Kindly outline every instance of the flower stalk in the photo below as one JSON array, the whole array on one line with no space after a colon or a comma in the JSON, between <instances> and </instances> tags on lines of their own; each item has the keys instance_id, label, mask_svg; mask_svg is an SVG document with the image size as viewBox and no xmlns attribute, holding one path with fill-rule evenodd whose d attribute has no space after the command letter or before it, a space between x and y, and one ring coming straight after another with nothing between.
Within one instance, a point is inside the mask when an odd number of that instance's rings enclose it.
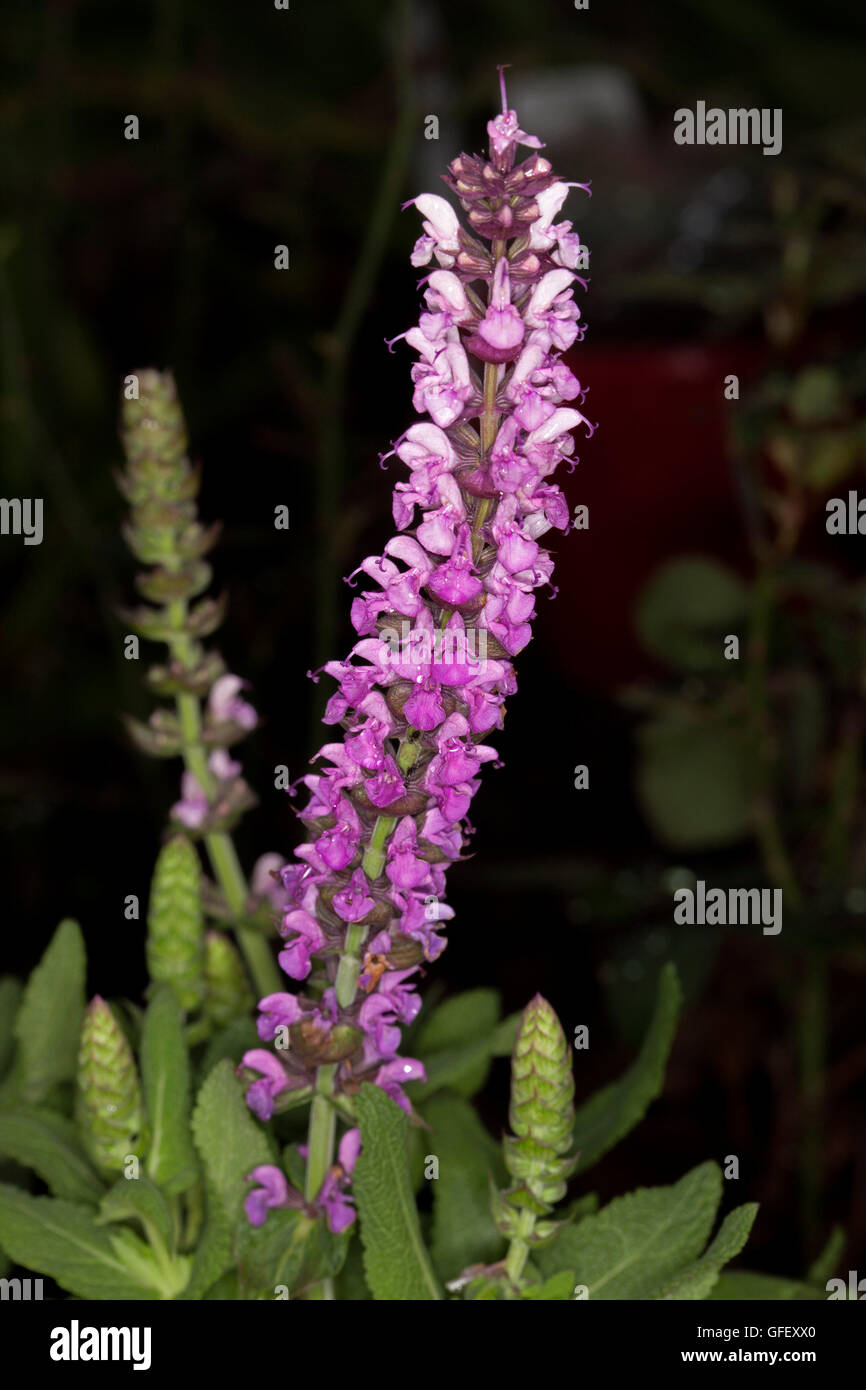
<instances>
[{"instance_id":1,"label":"flower stalk","mask_svg":"<svg viewBox=\"0 0 866 1390\"><path fill-rule=\"evenodd\" d=\"M137 576L137 587L150 604L123 615L137 634L166 644L168 663L150 668L146 681L155 694L173 698L175 711L161 706L145 724L129 719L126 723L138 748L154 756L181 756L185 767L181 799L172 809L172 820L188 835L201 836L251 978L260 992L275 988L279 979L266 938L248 922L255 906L229 832L242 813L255 800L228 748L257 725L256 712L242 696L243 681L226 671L220 654L203 648L201 639L216 630L222 619L225 601L199 597L211 581L211 570L204 558L215 542L219 527L204 528L198 519L195 501L200 478L186 456L186 429L171 374L148 370L136 373L137 395L123 400L122 435L128 465L117 481L132 510L124 536L137 558L150 567Z\"/></svg>"},{"instance_id":2,"label":"flower stalk","mask_svg":"<svg viewBox=\"0 0 866 1390\"><path fill-rule=\"evenodd\" d=\"M410 258L415 267L437 264L422 280L424 305L417 325L400 336L419 356L411 370L414 409L424 418L404 431L391 451L409 470L392 492L396 535L356 570L374 584L354 596L350 615L358 638L346 661L329 661L322 670L337 682L322 719L342 731L315 755L324 765L306 776L305 841L279 875L288 901L279 929L286 943L278 963L300 990L275 992L260 1000L259 1035L266 1044L287 1031L304 1046L250 1051L243 1060L250 1106L264 1119L302 1090L315 1090L309 1128L307 1196L317 1190L334 1151L336 1112L351 1115L354 1093L368 1079L411 1112L404 1085L425 1075L420 1061L398 1055L402 1029L421 1008L412 977L446 948L443 926L454 914L444 900L447 867L462 857L470 830L467 817L485 763L499 760L487 738L503 727L505 698L516 690L515 659L531 638L535 589L549 584L554 562L538 541L550 529L569 530L569 508L551 474L574 453L573 429L594 428L572 402L584 393L560 355L584 334L572 288L584 249L569 222L553 222L572 186L557 179L536 138L521 130L502 81L502 113L488 123L489 158L459 155L442 177L467 214L463 225L450 201L429 193L412 200L424 227ZM513 1239L528 1242L536 1229L522 1217ZM520 1245L512 1260L519 1278ZM518 162L519 145L531 153Z\"/></svg>"}]
</instances>

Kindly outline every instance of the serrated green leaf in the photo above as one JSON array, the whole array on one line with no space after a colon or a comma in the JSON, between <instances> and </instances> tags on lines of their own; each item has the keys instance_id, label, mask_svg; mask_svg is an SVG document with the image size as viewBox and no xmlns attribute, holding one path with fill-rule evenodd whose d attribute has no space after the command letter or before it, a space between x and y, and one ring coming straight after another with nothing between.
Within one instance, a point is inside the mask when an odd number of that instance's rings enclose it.
<instances>
[{"instance_id":1,"label":"serrated green leaf","mask_svg":"<svg viewBox=\"0 0 866 1390\"><path fill-rule=\"evenodd\" d=\"M431 1252L435 1271L443 1283L455 1277L472 1263L490 1263L503 1252L503 1239L494 1224L490 1211L488 1186L490 1173L498 1186L506 1186L507 1178L500 1148L484 1129L474 1111L465 1099L445 1093L434 1097L424 1108L423 1117L434 1133L423 1132L426 1149L438 1159L438 1176L431 1183L433 1195L433 1232Z\"/></svg>"},{"instance_id":2,"label":"serrated green leaf","mask_svg":"<svg viewBox=\"0 0 866 1390\"><path fill-rule=\"evenodd\" d=\"M90 1163L78 1140L75 1124L50 1110L34 1108L0 1111L0 1154L34 1170L50 1189L54 1196L76 1202L98 1202L104 1191L104 1185Z\"/></svg>"},{"instance_id":3,"label":"serrated green leaf","mask_svg":"<svg viewBox=\"0 0 866 1390\"><path fill-rule=\"evenodd\" d=\"M574 1287L577 1281L572 1270L564 1270L548 1278L544 1283L527 1287L521 1294L521 1299L540 1301L564 1301L572 1299Z\"/></svg>"},{"instance_id":4,"label":"serrated green leaf","mask_svg":"<svg viewBox=\"0 0 866 1390\"><path fill-rule=\"evenodd\" d=\"M203 1227L195 1249L189 1282L181 1297L184 1301L195 1300L205 1297L223 1297L219 1294L211 1295L210 1291L232 1267L231 1232L224 1204L212 1185L208 1183L205 1189L205 1215ZM236 1281L236 1273L232 1269L231 1278Z\"/></svg>"},{"instance_id":5,"label":"serrated green leaf","mask_svg":"<svg viewBox=\"0 0 866 1390\"><path fill-rule=\"evenodd\" d=\"M656 1007L638 1057L620 1079L595 1094L577 1110L574 1125L574 1144L579 1153L579 1172L585 1171L642 1120L650 1104L663 1090L666 1064L673 1040L682 1000L682 993L675 967L668 962L659 975Z\"/></svg>"},{"instance_id":6,"label":"serrated green leaf","mask_svg":"<svg viewBox=\"0 0 866 1390\"><path fill-rule=\"evenodd\" d=\"M613 1201L594 1216L587 1216L578 1226L565 1228L550 1247L538 1251L535 1260L546 1278L566 1267L575 1271L575 1283L588 1286L590 1300L641 1300L684 1265L699 1256L709 1235L721 1197L722 1179L718 1164L708 1162L697 1167L672 1186L638 1190Z\"/></svg>"},{"instance_id":7,"label":"serrated green leaf","mask_svg":"<svg viewBox=\"0 0 866 1390\"><path fill-rule=\"evenodd\" d=\"M407 1116L384 1092L366 1082L355 1097L356 1112L362 1135L362 1150L353 1175L353 1189L358 1209L366 1279L375 1299L408 1301L437 1300L442 1298L422 1236L410 1184L406 1152Z\"/></svg>"},{"instance_id":8,"label":"serrated green leaf","mask_svg":"<svg viewBox=\"0 0 866 1390\"><path fill-rule=\"evenodd\" d=\"M124 1222L130 1219L140 1220L146 1235L155 1232L169 1253L173 1253L175 1242L174 1222L168 1197L155 1183L145 1176L137 1178L120 1178L101 1200L97 1221L98 1225Z\"/></svg>"},{"instance_id":9,"label":"serrated green leaf","mask_svg":"<svg viewBox=\"0 0 866 1390\"><path fill-rule=\"evenodd\" d=\"M268 1213L267 1221L259 1228L247 1222L240 1226L237 1243L237 1256L239 1285L246 1299L264 1293L273 1299L277 1285L285 1285L291 1293L303 1268L306 1242L315 1222L298 1210L277 1209Z\"/></svg>"},{"instance_id":10,"label":"serrated green leaf","mask_svg":"<svg viewBox=\"0 0 866 1390\"><path fill-rule=\"evenodd\" d=\"M15 1068L15 1089L25 1103L36 1104L59 1082L72 1080L75 1076L78 1046L85 1006L86 953L81 930L76 922L67 919L61 922L38 964L29 977L15 1022L14 1031L18 1044Z\"/></svg>"},{"instance_id":11,"label":"serrated green leaf","mask_svg":"<svg viewBox=\"0 0 866 1390\"><path fill-rule=\"evenodd\" d=\"M12 976L3 976L0 980L0 1079L4 1078L12 1060L15 1048L14 1024L23 991L20 982Z\"/></svg>"},{"instance_id":12,"label":"serrated green leaf","mask_svg":"<svg viewBox=\"0 0 866 1390\"><path fill-rule=\"evenodd\" d=\"M146 1162L148 1175L170 1195L181 1193L191 1186L198 1176L198 1167L190 1127L190 1068L184 1032L183 1012L169 987L162 987L151 999L144 1020L141 1051L142 1084L150 1131Z\"/></svg>"},{"instance_id":13,"label":"serrated green leaf","mask_svg":"<svg viewBox=\"0 0 866 1390\"><path fill-rule=\"evenodd\" d=\"M64 1290L81 1298L100 1300L150 1300L158 1296L155 1290L140 1283L131 1276L109 1233L97 1225L93 1208L49 1197L34 1197L6 1184L0 1184L0 1239L9 1256L27 1269L52 1277Z\"/></svg>"},{"instance_id":14,"label":"serrated green leaf","mask_svg":"<svg viewBox=\"0 0 866 1390\"><path fill-rule=\"evenodd\" d=\"M726 1216L716 1236L702 1256L681 1270L648 1297L666 1301L693 1301L706 1299L717 1282L722 1266L738 1255L746 1243L758 1209L757 1203L750 1203L737 1208Z\"/></svg>"},{"instance_id":15,"label":"serrated green leaf","mask_svg":"<svg viewBox=\"0 0 866 1390\"><path fill-rule=\"evenodd\" d=\"M709 1295L709 1301L822 1301L826 1299L826 1293L799 1281L747 1271L723 1271Z\"/></svg>"},{"instance_id":16,"label":"serrated green leaf","mask_svg":"<svg viewBox=\"0 0 866 1390\"><path fill-rule=\"evenodd\" d=\"M230 1230L234 1231L240 1217L244 1197L249 1188L245 1178L256 1166L274 1161L265 1133L252 1117L245 1103L239 1082L229 1061L223 1060L214 1067L200 1089L192 1120L193 1137L207 1174L224 1206Z\"/></svg>"}]
</instances>

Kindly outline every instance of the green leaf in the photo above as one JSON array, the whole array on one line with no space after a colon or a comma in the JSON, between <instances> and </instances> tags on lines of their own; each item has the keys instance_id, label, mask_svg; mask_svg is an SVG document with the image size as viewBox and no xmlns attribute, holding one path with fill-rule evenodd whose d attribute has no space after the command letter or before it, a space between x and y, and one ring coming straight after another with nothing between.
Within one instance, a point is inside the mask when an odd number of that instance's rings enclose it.
<instances>
[{"instance_id":1,"label":"green leaf","mask_svg":"<svg viewBox=\"0 0 866 1390\"><path fill-rule=\"evenodd\" d=\"M743 728L725 715L698 716L666 715L646 724L639 732L640 754L635 787L643 810L658 837L671 848L693 850L725 847L746 836L750 826L750 792L752 781L749 747Z\"/></svg>"},{"instance_id":2,"label":"green leaf","mask_svg":"<svg viewBox=\"0 0 866 1390\"><path fill-rule=\"evenodd\" d=\"M224 1203L210 1183L205 1186L205 1221L194 1254L189 1283L180 1298L189 1301L211 1295L207 1292L232 1268L231 1231ZM232 1269L232 1279L236 1279L236 1272Z\"/></svg>"},{"instance_id":3,"label":"green leaf","mask_svg":"<svg viewBox=\"0 0 866 1390\"><path fill-rule=\"evenodd\" d=\"M498 1187L506 1186L507 1179L500 1149L486 1131L469 1103L461 1097L440 1093L424 1107L423 1117L432 1127L432 1135L424 1131L425 1147L438 1158L438 1177L431 1181L434 1206L432 1246L431 1252L436 1273L443 1282L456 1277L467 1266L474 1263L490 1263L503 1252L503 1240L490 1214L488 1174L492 1174Z\"/></svg>"},{"instance_id":4,"label":"green leaf","mask_svg":"<svg viewBox=\"0 0 866 1390\"><path fill-rule=\"evenodd\" d=\"M61 922L38 964L29 977L14 1027L18 1045L16 1064L16 1088L22 1099L29 1103L37 1103L59 1082L71 1080L75 1077L79 1038L85 1007L86 956L83 938L78 923L68 919Z\"/></svg>"},{"instance_id":5,"label":"green leaf","mask_svg":"<svg viewBox=\"0 0 866 1390\"><path fill-rule=\"evenodd\" d=\"M143 1028L141 1055L142 1084L151 1135L146 1160L148 1175L171 1196L185 1191L197 1179L198 1167L190 1129L190 1073L182 1010L169 987L163 987L153 996L146 1013Z\"/></svg>"},{"instance_id":6,"label":"green leaf","mask_svg":"<svg viewBox=\"0 0 866 1390\"><path fill-rule=\"evenodd\" d=\"M208 1287L200 1296L204 1301L238 1301L241 1297L238 1285L238 1279L235 1270L229 1270L213 1284ZM186 1298L185 1292L181 1297Z\"/></svg>"},{"instance_id":7,"label":"green leaf","mask_svg":"<svg viewBox=\"0 0 866 1390\"><path fill-rule=\"evenodd\" d=\"M0 1154L34 1170L56 1197L83 1202L98 1202L104 1190L104 1185L90 1163L78 1140L75 1125L64 1117L48 1110L36 1108L0 1111Z\"/></svg>"},{"instance_id":8,"label":"green leaf","mask_svg":"<svg viewBox=\"0 0 866 1390\"><path fill-rule=\"evenodd\" d=\"M434 1078L438 1073L439 1063L435 1054L443 1054L451 1059L446 1065L451 1068L448 1085L459 1094L470 1097L483 1087L489 1070L491 1056L489 1042L496 1029L501 1010L501 998L497 990L478 988L454 996L441 1003L422 1024L414 1044L414 1054L426 1062L429 1077L432 1066ZM468 1054L468 1058L454 1065L460 1054Z\"/></svg>"},{"instance_id":9,"label":"green leaf","mask_svg":"<svg viewBox=\"0 0 866 1390\"><path fill-rule=\"evenodd\" d=\"M273 1299L277 1285L285 1285L291 1293L300 1275L304 1261L306 1241L315 1222L298 1210L277 1209L269 1213L264 1225L257 1228L247 1222L239 1230L237 1248L239 1284L247 1299L264 1293Z\"/></svg>"},{"instance_id":10,"label":"green leaf","mask_svg":"<svg viewBox=\"0 0 866 1390\"><path fill-rule=\"evenodd\" d=\"M488 1036L495 1027L501 1011L501 999L497 990L484 988L477 988L453 996L440 1003L435 1012L427 1017L419 1031L414 1046L422 1051L433 1052Z\"/></svg>"},{"instance_id":11,"label":"green leaf","mask_svg":"<svg viewBox=\"0 0 866 1390\"><path fill-rule=\"evenodd\" d=\"M825 1301L826 1293L799 1281L747 1271L723 1271L709 1295L709 1301Z\"/></svg>"},{"instance_id":12,"label":"green leaf","mask_svg":"<svg viewBox=\"0 0 866 1390\"><path fill-rule=\"evenodd\" d=\"M671 1187L638 1190L613 1201L594 1216L587 1216L578 1226L565 1228L549 1248L537 1251L536 1260L543 1275L548 1277L566 1267L574 1270L575 1283L587 1285L590 1300L642 1300L680 1268L698 1257L709 1235L721 1197L722 1179L718 1165L709 1161L696 1168Z\"/></svg>"},{"instance_id":13,"label":"green leaf","mask_svg":"<svg viewBox=\"0 0 866 1390\"><path fill-rule=\"evenodd\" d=\"M722 1266L738 1255L746 1243L758 1209L757 1203L744 1204L727 1215L713 1241L701 1257L681 1270L649 1296L654 1299L668 1301L705 1300L717 1282Z\"/></svg>"},{"instance_id":14,"label":"green leaf","mask_svg":"<svg viewBox=\"0 0 866 1390\"><path fill-rule=\"evenodd\" d=\"M312 1223L305 1240L303 1266L298 1284L298 1290L307 1288L338 1275L342 1269L346 1259L352 1233L348 1230L339 1235L332 1233L324 1219L319 1219Z\"/></svg>"},{"instance_id":15,"label":"green leaf","mask_svg":"<svg viewBox=\"0 0 866 1390\"><path fill-rule=\"evenodd\" d=\"M666 1064L673 1041L682 1000L682 993L675 967L669 963L660 972L655 1011L638 1057L622 1077L595 1094L577 1110L574 1125L574 1143L579 1152L579 1172L584 1172L641 1121L651 1103L663 1090Z\"/></svg>"},{"instance_id":16,"label":"green leaf","mask_svg":"<svg viewBox=\"0 0 866 1390\"><path fill-rule=\"evenodd\" d=\"M262 1045L252 1018L235 1019L213 1037L207 1047L200 1067L200 1075L203 1080L216 1064L224 1058L229 1059L236 1066L245 1052Z\"/></svg>"},{"instance_id":17,"label":"green leaf","mask_svg":"<svg viewBox=\"0 0 866 1390\"><path fill-rule=\"evenodd\" d=\"M365 1280L363 1265L363 1252L360 1241L352 1240L349 1244L346 1261L340 1273L336 1292L338 1301L372 1301L372 1295Z\"/></svg>"},{"instance_id":18,"label":"green leaf","mask_svg":"<svg viewBox=\"0 0 866 1390\"><path fill-rule=\"evenodd\" d=\"M521 1299L541 1301L566 1301L572 1298L575 1285L577 1281L572 1270L564 1270L552 1276L543 1283L527 1287L521 1294Z\"/></svg>"},{"instance_id":19,"label":"green leaf","mask_svg":"<svg viewBox=\"0 0 866 1390\"><path fill-rule=\"evenodd\" d=\"M11 976L3 976L0 980L0 1080L4 1077L12 1061L15 1047L14 1024L22 993L22 987L19 981Z\"/></svg>"},{"instance_id":20,"label":"green leaf","mask_svg":"<svg viewBox=\"0 0 866 1390\"><path fill-rule=\"evenodd\" d=\"M401 1108L378 1088L365 1082L356 1098L356 1112L361 1130L363 1147L353 1175L353 1187L359 1213L366 1279L375 1299L407 1301L437 1300L442 1298L422 1237L410 1184L406 1148L408 1120Z\"/></svg>"},{"instance_id":21,"label":"green leaf","mask_svg":"<svg viewBox=\"0 0 866 1390\"><path fill-rule=\"evenodd\" d=\"M66 1291L81 1298L110 1301L127 1300L150 1300L157 1296L155 1289L143 1285L131 1276L109 1233L97 1226L93 1208L47 1197L34 1197L6 1184L0 1184L0 1225L3 1247L12 1259L26 1268L51 1277Z\"/></svg>"},{"instance_id":22,"label":"green leaf","mask_svg":"<svg viewBox=\"0 0 866 1390\"><path fill-rule=\"evenodd\" d=\"M815 1259L808 1270L807 1279L808 1283L823 1287L832 1275L844 1250L847 1240L846 1230L841 1226L836 1224L832 1229L827 1241L824 1247Z\"/></svg>"},{"instance_id":23,"label":"green leaf","mask_svg":"<svg viewBox=\"0 0 866 1390\"><path fill-rule=\"evenodd\" d=\"M97 1224L102 1225L136 1219L140 1222L148 1238L154 1231L170 1254L174 1251L175 1240L174 1222L168 1197L157 1185L145 1176L138 1178L120 1178L105 1196L100 1205Z\"/></svg>"},{"instance_id":24,"label":"green leaf","mask_svg":"<svg viewBox=\"0 0 866 1390\"><path fill-rule=\"evenodd\" d=\"M201 1087L193 1115L192 1126L195 1143L215 1192L224 1205L230 1230L234 1231L240 1217L244 1196L250 1190L245 1178L256 1166L274 1162L265 1133L252 1117L245 1103L240 1085L229 1060L223 1060L214 1067Z\"/></svg>"},{"instance_id":25,"label":"green leaf","mask_svg":"<svg viewBox=\"0 0 866 1390\"><path fill-rule=\"evenodd\" d=\"M445 1087L469 1097L477 1089L479 1074L484 1080L491 1058L498 1056L508 1056L512 1050L521 1014L515 1013L497 1025L490 1034L428 1054L419 1053L424 1062L427 1078L425 1083L413 1083L412 1096L419 1102L428 1098L435 1092Z\"/></svg>"},{"instance_id":26,"label":"green leaf","mask_svg":"<svg viewBox=\"0 0 866 1390\"><path fill-rule=\"evenodd\" d=\"M723 667L723 637L740 632L747 610L747 591L739 577L717 561L702 557L684 557L670 561L655 573L643 590L636 608L635 621L638 634L648 650L668 665L689 672L720 671Z\"/></svg>"}]
</instances>

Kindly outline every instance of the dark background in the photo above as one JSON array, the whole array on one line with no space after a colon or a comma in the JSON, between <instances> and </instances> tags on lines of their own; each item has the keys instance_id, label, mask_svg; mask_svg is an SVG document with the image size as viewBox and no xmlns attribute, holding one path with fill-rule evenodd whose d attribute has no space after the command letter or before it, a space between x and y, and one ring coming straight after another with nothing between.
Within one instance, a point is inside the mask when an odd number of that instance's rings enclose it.
<instances>
[{"instance_id":1,"label":"dark background","mask_svg":"<svg viewBox=\"0 0 866 1390\"><path fill-rule=\"evenodd\" d=\"M202 515L226 524L213 564L231 605L218 640L231 669L248 678L264 724L241 749L247 778L262 798L236 835L246 868L265 849L288 853L297 836L290 802L271 787L278 762L299 777L314 747L323 690L303 673L352 644L344 576L388 539L394 470L380 472L377 458L412 420L408 351L383 342L410 326L419 296L408 258L418 220L400 201L440 187L435 175L459 149L478 150L497 103L495 64L510 62L512 100L565 179L592 180L593 200L574 194L568 211L593 253L590 291L581 301L590 332L570 357L600 428L563 484L570 502L590 505L590 531L556 539L558 600L540 599L536 639L518 662L519 689L498 742L506 767L489 773L473 808L476 858L451 872L451 947L430 974L449 989L495 983L512 1010L539 989L556 1005L567 1032L589 1023L591 1051L576 1054L578 1096L620 1073L642 1032L660 962L677 958L688 994L663 1101L593 1175L602 1195L673 1179L704 1157L741 1156L737 1199L763 1202L748 1265L800 1276L836 1220L848 1230L845 1270L866 1254L866 1069L862 1022L862 954L830 962L828 1062L848 1066L829 1089L821 1130L824 1164L806 1221L802 1185L803 1118L797 1095L797 1020L804 958L773 937L672 928L669 871L679 866L746 885L762 881L747 841L696 856L660 843L634 795L636 715L621 690L665 675L639 644L631 617L641 586L663 560L682 551L723 557L747 574L750 553L728 446L724 375L758 376L767 352L760 305L735 293L740 271L760 272L767 245L733 236L740 218L767 218L773 179L828 143L842 149L863 119L863 7L853 3L595 0L582 12L566 0L379 4L374 1L235 5L174 0L148 5L9 0L2 63L2 446L4 495L45 497L45 540L39 549L2 537L3 616L0 778L5 969L30 969L61 915L80 918L89 941L92 991L136 996L145 982L141 928L123 919L124 896L145 895L178 767L146 761L126 745L119 714L150 712L135 663L124 662L116 606L131 600L134 565L119 536L117 409L122 376L148 364L173 369L188 418L192 456L203 461ZM784 148L776 159L749 148L686 149L673 143L673 110L696 103L783 108ZM831 356L862 320L863 288L854 283L821 321ZM498 1066L483 1103L492 1127L502 1125L508 1068ZM855 571L866 559L856 538L844 548L843 567ZM572 788L575 764L591 766L590 791ZM290 506L290 532L273 530L275 504ZM274 270L274 246L289 246L291 269ZM425 115L439 116L440 140L424 140ZM123 139L126 115L139 116L140 140Z\"/></svg>"}]
</instances>

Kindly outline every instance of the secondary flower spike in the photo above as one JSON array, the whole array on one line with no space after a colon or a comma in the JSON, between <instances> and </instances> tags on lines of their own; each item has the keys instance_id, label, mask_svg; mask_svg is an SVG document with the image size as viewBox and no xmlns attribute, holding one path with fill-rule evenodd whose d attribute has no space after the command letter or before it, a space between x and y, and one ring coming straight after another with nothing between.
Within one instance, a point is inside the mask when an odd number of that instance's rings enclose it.
<instances>
[{"instance_id":1,"label":"secondary flower spike","mask_svg":"<svg viewBox=\"0 0 866 1390\"><path fill-rule=\"evenodd\" d=\"M531 638L536 589L551 584L552 556L540 543L548 530L568 531L569 509L553 475L563 459L575 466L573 429L594 430L576 405L584 393L560 355L584 335L572 289L580 244L570 224L553 221L572 186L557 179L537 137L523 132L502 81L502 112L489 122L489 156L458 155L442 178L466 215L462 221L448 199L428 192L412 200L423 226L410 258L414 267L432 266L421 282L423 305L417 325L399 336L418 357L411 369L414 407L423 420L410 425L391 450L407 471L392 492L396 534L347 581L356 591L350 612L358 639L346 659L323 667L337 683L323 718L335 731L313 760L317 769L306 776L305 839L280 875L289 900L282 919L282 967L289 978L315 987L262 1000L259 1033L264 1043L278 1041L275 1053L256 1049L245 1058L250 1102L260 1116L278 1110L315 1079L316 1067L334 1064L333 1092L350 1097L363 1080L373 1080L408 1111L404 1083L424 1076L420 1062L398 1056L401 1029L420 1007L411 976L441 953L452 909L445 904L446 870L465 853L470 808L484 763L497 760L494 737L503 726L504 702L516 690L515 659Z\"/></svg>"}]
</instances>

